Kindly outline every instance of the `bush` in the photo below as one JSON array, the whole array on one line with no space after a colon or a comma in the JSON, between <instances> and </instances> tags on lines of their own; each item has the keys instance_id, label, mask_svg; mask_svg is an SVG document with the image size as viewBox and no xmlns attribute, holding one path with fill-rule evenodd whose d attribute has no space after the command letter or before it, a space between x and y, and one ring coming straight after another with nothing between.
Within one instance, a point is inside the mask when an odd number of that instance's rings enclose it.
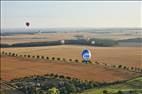
<instances>
[{"instance_id":1,"label":"bush","mask_svg":"<svg viewBox=\"0 0 142 94\"><path fill-rule=\"evenodd\" d=\"M39 57L41 56L37 55L37 59L41 58Z\"/></svg>"},{"instance_id":2,"label":"bush","mask_svg":"<svg viewBox=\"0 0 142 94\"><path fill-rule=\"evenodd\" d=\"M52 87L52 88L48 90L47 94L60 94L59 88L58 90L56 87Z\"/></svg>"},{"instance_id":3,"label":"bush","mask_svg":"<svg viewBox=\"0 0 142 94\"><path fill-rule=\"evenodd\" d=\"M59 78L65 78L64 75L60 75Z\"/></svg>"},{"instance_id":4,"label":"bush","mask_svg":"<svg viewBox=\"0 0 142 94\"><path fill-rule=\"evenodd\" d=\"M58 61L60 61L60 58L57 58Z\"/></svg>"},{"instance_id":5,"label":"bush","mask_svg":"<svg viewBox=\"0 0 142 94\"><path fill-rule=\"evenodd\" d=\"M55 57L52 57L52 60L55 60Z\"/></svg>"},{"instance_id":6,"label":"bush","mask_svg":"<svg viewBox=\"0 0 142 94\"><path fill-rule=\"evenodd\" d=\"M72 62L72 59L69 59L70 62Z\"/></svg>"},{"instance_id":7,"label":"bush","mask_svg":"<svg viewBox=\"0 0 142 94\"><path fill-rule=\"evenodd\" d=\"M25 59L27 56L28 55L24 55Z\"/></svg>"},{"instance_id":8,"label":"bush","mask_svg":"<svg viewBox=\"0 0 142 94\"><path fill-rule=\"evenodd\" d=\"M8 54L10 57L12 53L10 52Z\"/></svg>"},{"instance_id":9,"label":"bush","mask_svg":"<svg viewBox=\"0 0 142 94\"><path fill-rule=\"evenodd\" d=\"M32 56L29 55L26 57L30 58Z\"/></svg>"},{"instance_id":10,"label":"bush","mask_svg":"<svg viewBox=\"0 0 142 94\"><path fill-rule=\"evenodd\" d=\"M123 94L123 92L119 90L117 93L118 94Z\"/></svg>"},{"instance_id":11,"label":"bush","mask_svg":"<svg viewBox=\"0 0 142 94\"><path fill-rule=\"evenodd\" d=\"M49 60L49 57L46 57L47 60Z\"/></svg>"},{"instance_id":12,"label":"bush","mask_svg":"<svg viewBox=\"0 0 142 94\"><path fill-rule=\"evenodd\" d=\"M103 94L109 94L107 90L103 90Z\"/></svg>"},{"instance_id":13,"label":"bush","mask_svg":"<svg viewBox=\"0 0 142 94\"><path fill-rule=\"evenodd\" d=\"M54 77L57 78L58 76L58 74L55 74Z\"/></svg>"},{"instance_id":14,"label":"bush","mask_svg":"<svg viewBox=\"0 0 142 94\"><path fill-rule=\"evenodd\" d=\"M44 56L41 56L41 59L44 59Z\"/></svg>"},{"instance_id":15,"label":"bush","mask_svg":"<svg viewBox=\"0 0 142 94\"><path fill-rule=\"evenodd\" d=\"M12 56L16 56L16 54L14 53L12 53Z\"/></svg>"},{"instance_id":16,"label":"bush","mask_svg":"<svg viewBox=\"0 0 142 94\"><path fill-rule=\"evenodd\" d=\"M69 94L66 88L65 87L61 87L63 88L60 88L60 94Z\"/></svg>"},{"instance_id":17,"label":"bush","mask_svg":"<svg viewBox=\"0 0 142 94\"><path fill-rule=\"evenodd\" d=\"M67 89L68 93L69 94L73 92L76 92L77 91L75 85L71 83L65 83L66 91Z\"/></svg>"},{"instance_id":18,"label":"bush","mask_svg":"<svg viewBox=\"0 0 142 94\"><path fill-rule=\"evenodd\" d=\"M52 73L48 75L51 76L51 77L55 75Z\"/></svg>"},{"instance_id":19,"label":"bush","mask_svg":"<svg viewBox=\"0 0 142 94\"><path fill-rule=\"evenodd\" d=\"M128 67L124 66L123 69L126 69Z\"/></svg>"},{"instance_id":20,"label":"bush","mask_svg":"<svg viewBox=\"0 0 142 94\"><path fill-rule=\"evenodd\" d=\"M132 70L135 68L131 67L131 71Z\"/></svg>"},{"instance_id":21,"label":"bush","mask_svg":"<svg viewBox=\"0 0 142 94\"><path fill-rule=\"evenodd\" d=\"M119 65L118 68L122 68L122 65Z\"/></svg>"},{"instance_id":22,"label":"bush","mask_svg":"<svg viewBox=\"0 0 142 94\"><path fill-rule=\"evenodd\" d=\"M70 80L71 80L71 77L67 76L66 78Z\"/></svg>"},{"instance_id":23,"label":"bush","mask_svg":"<svg viewBox=\"0 0 142 94\"><path fill-rule=\"evenodd\" d=\"M76 59L75 62L79 63L78 62L80 61Z\"/></svg>"}]
</instances>

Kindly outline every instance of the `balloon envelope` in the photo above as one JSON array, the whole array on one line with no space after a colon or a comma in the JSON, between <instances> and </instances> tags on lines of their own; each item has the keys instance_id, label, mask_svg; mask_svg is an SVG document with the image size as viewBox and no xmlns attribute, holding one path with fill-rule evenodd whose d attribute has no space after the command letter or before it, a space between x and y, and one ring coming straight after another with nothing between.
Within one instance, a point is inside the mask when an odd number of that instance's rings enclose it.
<instances>
[{"instance_id":1,"label":"balloon envelope","mask_svg":"<svg viewBox=\"0 0 142 94\"><path fill-rule=\"evenodd\" d=\"M28 28L30 25L30 24L31 23L27 22L25 23Z\"/></svg>"},{"instance_id":2,"label":"balloon envelope","mask_svg":"<svg viewBox=\"0 0 142 94\"><path fill-rule=\"evenodd\" d=\"M82 58L86 61L87 61L91 58L91 54L90 50L86 49L84 49L82 53Z\"/></svg>"}]
</instances>

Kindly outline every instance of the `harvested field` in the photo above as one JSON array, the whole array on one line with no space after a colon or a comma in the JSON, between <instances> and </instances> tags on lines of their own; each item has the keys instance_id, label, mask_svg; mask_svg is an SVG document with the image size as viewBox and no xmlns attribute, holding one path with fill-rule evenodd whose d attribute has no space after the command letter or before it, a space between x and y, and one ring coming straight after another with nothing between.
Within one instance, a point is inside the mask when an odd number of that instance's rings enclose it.
<instances>
[{"instance_id":1,"label":"harvested field","mask_svg":"<svg viewBox=\"0 0 142 94\"><path fill-rule=\"evenodd\" d=\"M92 56L91 60L93 61L97 61L101 63L106 63L108 64L121 65L119 64L131 67L137 67L142 68L142 48L140 47L98 47L82 46L78 46L64 45L60 45L62 46L57 46L39 47L32 47L14 48L6 48L2 49L2 51L11 52L13 52L24 55L24 54L28 55L28 54L32 55L36 55L52 57L56 57L65 58L67 60L71 58L72 59L77 59L81 61L82 60L81 53L84 48L90 49L92 54Z\"/></svg>"},{"instance_id":2,"label":"harvested field","mask_svg":"<svg viewBox=\"0 0 142 94\"><path fill-rule=\"evenodd\" d=\"M52 63L48 61L40 60L33 60L20 58L14 57L2 56L1 59L1 78L4 80L10 80L16 78L23 77L31 75L42 75L48 73L60 74L64 75L78 78L84 80L93 80L102 82L103 81L113 81L122 80L134 77L140 75L139 73L129 72L124 70L118 69L113 69L109 68L109 69L99 65L86 64L64 63Z\"/></svg>"},{"instance_id":3,"label":"harvested field","mask_svg":"<svg viewBox=\"0 0 142 94\"><path fill-rule=\"evenodd\" d=\"M53 41L58 40L72 39L76 39L77 37L74 36L83 36L80 38L86 38L84 39L91 38L95 38L108 39L119 40L133 38L138 38L142 36L140 36L141 32L136 34L133 32L129 32L129 34L126 30L125 33L121 32L118 32L104 33L99 32L101 33L82 32L66 32L50 33L42 33L38 34L40 33L30 34L14 34L10 36L10 35L5 36L1 36L1 43L8 44L20 43L33 42ZM129 35L129 36L127 35L128 33Z\"/></svg>"}]
</instances>

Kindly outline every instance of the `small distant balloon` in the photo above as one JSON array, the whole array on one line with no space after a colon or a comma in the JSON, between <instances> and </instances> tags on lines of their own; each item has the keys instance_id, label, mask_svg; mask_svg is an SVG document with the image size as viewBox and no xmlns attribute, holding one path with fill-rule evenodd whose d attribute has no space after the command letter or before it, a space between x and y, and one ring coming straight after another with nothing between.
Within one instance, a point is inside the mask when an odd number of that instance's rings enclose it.
<instances>
[{"instance_id":1,"label":"small distant balloon","mask_svg":"<svg viewBox=\"0 0 142 94\"><path fill-rule=\"evenodd\" d=\"M25 23L28 28L30 25L30 24L31 23L27 22Z\"/></svg>"},{"instance_id":2,"label":"small distant balloon","mask_svg":"<svg viewBox=\"0 0 142 94\"><path fill-rule=\"evenodd\" d=\"M91 44L95 44L95 41L91 41Z\"/></svg>"},{"instance_id":3,"label":"small distant balloon","mask_svg":"<svg viewBox=\"0 0 142 94\"><path fill-rule=\"evenodd\" d=\"M66 42L63 40L61 40L61 44L64 44Z\"/></svg>"}]
</instances>

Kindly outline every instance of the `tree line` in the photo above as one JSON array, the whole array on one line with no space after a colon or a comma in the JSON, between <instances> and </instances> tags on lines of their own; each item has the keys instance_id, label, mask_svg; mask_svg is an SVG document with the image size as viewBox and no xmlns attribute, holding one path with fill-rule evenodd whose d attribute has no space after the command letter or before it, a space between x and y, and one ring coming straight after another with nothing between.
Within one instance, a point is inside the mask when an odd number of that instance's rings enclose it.
<instances>
[{"instance_id":1,"label":"tree line","mask_svg":"<svg viewBox=\"0 0 142 94\"><path fill-rule=\"evenodd\" d=\"M118 44L118 42L114 40L108 39L101 39L93 38L88 40L86 39L76 39L64 40L64 43L62 43L62 40L53 41L43 42L36 42L22 43L16 43L11 45L7 44L0 44L0 46L4 48L9 47L29 47L44 46L52 46L65 44L66 45L82 45L97 46L103 46L101 47L113 46L117 44ZM94 43L91 42L94 41Z\"/></svg>"},{"instance_id":2,"label":"tree line","mask_svg":"<svg viewBox=\"0 0 142 94\"><path fill-rule=\"evenodd\" d=\"M13 56L14 57L19 57L33 59L40 59L44 60L57 61L55 62L59 61L63 62L78 63L83 63L83 60L81 61L77 59L70 59L72 58L69 59L57 57L51 57L47 56L37 55L23 54L23 55L11 52L7 52L3 51L2 50L1 55ZM121 65L115 65L103 63L101 63L97 61L94 62L90 61L87 63L92 64L97 64L102 65L106 67L110 67L114 68L123 69L128 71L142 73L142 69L137 67L132 67L134 66L130 67L123 65L119 64Z\"/></svg>"}]
</instances>

